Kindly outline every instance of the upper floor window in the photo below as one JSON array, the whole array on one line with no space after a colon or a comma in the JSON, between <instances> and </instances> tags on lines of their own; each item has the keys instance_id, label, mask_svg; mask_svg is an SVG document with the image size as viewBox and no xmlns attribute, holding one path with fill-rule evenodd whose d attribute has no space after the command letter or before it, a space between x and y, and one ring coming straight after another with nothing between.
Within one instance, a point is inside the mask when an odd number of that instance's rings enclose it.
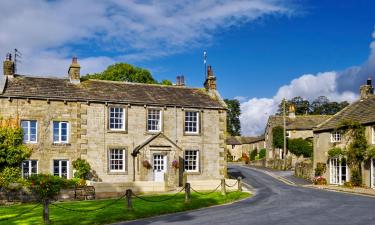
<instances>
[{"instance_id":1,"label":"upper floor window","mask_svg":"<svg viewBox=\"0 0 375 225\"><path fill-rule=\"evenodd\" d=\"M111 107L109 110L109 129L112 130L125 130L125 112L124 108L118 107Z\"/></svg>"},{"instance_id":2,"label":"upper floor window","mask_svg":"<svg viewBox=\"0 0 375 225\"><path fill-rule=\"evenodd\" d=\"M341 133L336 131L337 132L332 132L331 135L331 142L341 142L342 138L342 137Z\"/></svg>"},{"instance_id":3,"label":"upper floor window","mask_svg":"<svg viewBox=\"0 0 375 225\"><path fill-rule=\"evenodd\" d=\"M185 151L184 160L184 167L185 171L190 172L198 172L199 170L199 151L197 150L187 150Z\"/></svg>"},{"instance_id":4,"label":"upper floor window","mask_svg":"<svg viewBox=\"0 0 375 225\"><path fill-rule=\"evenodd\" d=\"M124 172L125 170L125 150L123 149L110 149L109 152L109 171L112 172Z\"/></svg>"},{"instance_id":5,"label":"upper floor window","mask_svg":"<svg viewBox=\"0 0 375 225\"><path fill-rule=\"evenodd\" d=\"M23 130L24 135L23 138L24 143L37 143L37 121L35 120L22 120L21 122L21 126Z\"/></svg>"},{"instance_id":6,"label":"upper floor window","mask_svg":"<svg viewBox=\"0 0 375 225\"><path fill-rule=\"evenodd\" d=\"M23 178L27 178L30 177L30 176L38 173L38 167L37 169L38 164L38 161L36 160L26 160L22 162L22 176Z\"/></svg>"},{"instance_id":7,"label":"upper floor window","mask_svg":"<svg viewBox=\"0 0 375 225\"><path fill-rule=\"evenodd\" d=\"M147 122L147 131L152 132L156 132L161 131L161 110L157 109L148 109Z\"/></svg>"},{"instance_id":8,"label":"upper floor window","mask_svg":"<svg viewBox=\"0 0 375 225\"><path fill-rule=\"evenodd\" d=\"M53 172L54 176L57 176L68 179L69 177L69 160L54 160L53 163Z\"/></svg>"},{"instance_id":9,"label":"upper floor window","mask_svg":"<svg viewBox=\"0 0 375 225\"><path fill-rule=\"evenodd\" d=\"M69 141L69 124L68 122L60 121L54 121L53 124L53 142L56 143L68 143Z\"/></svg>"},{"instance_id":10,"label":"upper floor window","mask_svg":"<svg viewBox=\"0 0 375 225\"><path fill-rule=\"evenodd\" d=\"M185 111L185 129L184 127L185 133L192 133L194 134L199 133L199 112L195 111Z\"/></svg>"}]
</instances>

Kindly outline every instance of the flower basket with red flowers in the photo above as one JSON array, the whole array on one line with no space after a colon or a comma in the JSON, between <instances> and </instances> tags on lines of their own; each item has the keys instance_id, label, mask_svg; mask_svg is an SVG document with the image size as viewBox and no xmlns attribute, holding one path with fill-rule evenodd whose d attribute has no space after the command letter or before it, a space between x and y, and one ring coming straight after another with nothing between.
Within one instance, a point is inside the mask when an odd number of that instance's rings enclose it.
<instances>
[{"instance_id":1,"label":"flower basket with red flowers","mask_svg":"<svg viewBox=\"0 0 375 225\"><path fill-rule=\"evenodd\" d=\"M147 169L151 169L152 167L149 161L148 160L144 160L142 163L143 166Z\"/></svg>"},{"instance_id":2,"label":"flower basket with red flowers","mask_svg":"<svg viewBox=\"0 0 375 225\"><path fill-rule=\"evenodd\" d=\"M179 164L178 160L173 160L172 165L173 168L178 169L179 168Z\"/></svg>"}]
</instances>

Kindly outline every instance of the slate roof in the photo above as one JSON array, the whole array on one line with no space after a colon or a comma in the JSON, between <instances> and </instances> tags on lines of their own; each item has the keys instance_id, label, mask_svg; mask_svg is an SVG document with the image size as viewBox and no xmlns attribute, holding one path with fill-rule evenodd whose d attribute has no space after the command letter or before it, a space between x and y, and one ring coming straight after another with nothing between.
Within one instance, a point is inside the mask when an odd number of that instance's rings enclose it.
<instances>
[{"instance_id":1,"label":"slate roof","mask_svg":"<svg viewBox=\"0 0 375 225\"><path fill-rule=\"evenodd\" d=\"M254 143L259 141L264 140L264 135L258 137L244 136L231 136L226 139L227 146L228 145L236 145L249 144Z\"/></svg>"},{"instance_id":2,"label":"slate roof","mask_svg":"<svg viewBox=\"0 0 375 225\"><path fill-rule=\"evenodd\" d=\"M126 82L95 80L89 80L83 81L79 84L74 84L70 83L69 79L53 78L46 78L16 75L13 79L8 79L3 94L0 93L0 97L47 99L54 100L81 101L119 103L143 104L167 106L175 106L201 108L206 108L225 109L226 107L219 98L211 97L204 89L196 88L190 88L178 86L169 86L149 84L143 84Z\"/></svg>"},{"instance_id":3,"label":"slate roof","mask_svg":"<svg viewBox=\"0 0 375 225\"><path fill-rule=\"evenodd\" d=\"M347 120L358 122L363 125L375 123L375 96L373 95L365 99L362 99L355 102L346 107L336 114L330 119L319 125L314 131L321 131L332 130L339 127L343 121L349 121Z\"/></svg>"},{"instance_id":4,"label":"slate roof","mask_svg":"<svg viewBox=\"0 0 375 225\"><path fill-rule=\"evenodd\" d=\"M286 117L286 129L289 130L311 130L328 119L332 117L331 115L304 115L300 116L298 115L294 118ZM268 126L273 127L279 126L283 126L283 116L270 116L268 120Z\"/></svg>"}]
</instances>

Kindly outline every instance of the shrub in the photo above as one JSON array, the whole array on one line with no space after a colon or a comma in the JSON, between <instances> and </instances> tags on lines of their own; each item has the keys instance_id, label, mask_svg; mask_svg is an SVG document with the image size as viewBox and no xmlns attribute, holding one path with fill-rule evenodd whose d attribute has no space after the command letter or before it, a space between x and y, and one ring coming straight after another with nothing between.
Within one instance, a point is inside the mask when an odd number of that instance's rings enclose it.
<instances>
[{"instance_id":1,"label":"shrub","mask_svg":"<svg viewBox=\"0 0 375 225\"><path fill-rule=\"evenodd\" d=\"M350 174L351 184L354 186L362 186L362 179L361 172L356 168L351 168Z\"/></svg>"},{"instance_id":2,"label":"shrub","mask_svg":"<svg viewBox=\"0 0 375 225\"><path fill-rule=\"evenodd\" d=\"M272 141L273 141L272 144L274 148L283 148L284 144L284 131L283 127L279 126L277 126L272 129L273 138Z\"/></svg>"},{"instance_id":3,"label":"shrub","mask_svg":"<svg viewBox=\"0 0 375 225\"><path fill-rule=\"evenodd\" d=\"M265 150L264 148L260 150L259 153L259 159L262 159L266 157L266 148Z\"/></svg>"},{"instance_id":4,"label":"shrub","mask_svg":"<svg viewBox=\"0 0 375 225\"><path fill-rule=\"evenodd\" d=\"M297 156L311 157L312 155L313 149L312 142L308 140L306 140L302 138L299 138L295 139L288 139L287 143L288 147L288 150L292 153Z\"/></svg>"},{"instance_id":5,"label":"shrub","mask_svg":"<svg viewBox=\"0 0 375 225\"><path fill-rule=\"evenodd\" d=\"M315 170L315 176L321 176L325 173L326 169L326 164L324 163L318 162L320 163L317 163Z\"/></svg>"},{"instance_id":6,"label":"shrub","mask_svg":"<svg viewBox=\"0 0 375 225\"><path fill-rule=\"evenodd\" d=\"M62 178L48 174L36 174L38 175L33 175L28 178L29 186L30 190L38 196L40 200L49 200L55 198L59 193L62 188L70 187L73 184L74 180L73 181L69 181L63 178Z\"/></svg>"},{"instance_id":7,"label":"shrub","mask_svg":"<svg viewBox=\"0 0 375 225\"><path fill-rule=\"evenodd\" d=\"M330 157L334 157L343 156L344 154L344 153L342 149L338 147L333 147L335 148L332 148L328 150L328 154Z\"/></svg>"},{"instance_id":8,"label":"shrub","mask_svg":"<svg viewBox=\"0 0 375 225\"><path fill-rule=\"evenodd\" d=\"M314 184L317 185L326 185L327 184L327 180L323 177L321 176L317 176L319 177L315 177L314 180Z\"/></svg>"},{"instance_id":9,"label":"shrub","mask_svg":"<svg viewBox=\"0 0 375 225\"><path fill-rule=\"evenodd\" d=\"M349 188L353 188L353 186L352 182L348 181L349 182L345 182L344 185L345 187Z\"/></svg>"},{"instance_id":10,"label":"shrub","mask_svg":"<svg viewBox=\"0 0 375 225\"><path fill-rule=\"evenodd\" d=\"M89 175L90 175L91 167L89 163L84 159L78 158L78 159L73 161L72 163L73 167L76 171L74 174L74 177L77 178L84 179L88 179Z\"/></svg>"},{"instance_id":11,"label":"shrub","mask_svg":"<svg viewBox=\"0 0 375 225\"><path fill-rule=\"evenodd\" d=\"M257 149L254 149L254 150L250 152L250 161L256 160L255 159L257 155Z\"/></svg>"}]
</instances>

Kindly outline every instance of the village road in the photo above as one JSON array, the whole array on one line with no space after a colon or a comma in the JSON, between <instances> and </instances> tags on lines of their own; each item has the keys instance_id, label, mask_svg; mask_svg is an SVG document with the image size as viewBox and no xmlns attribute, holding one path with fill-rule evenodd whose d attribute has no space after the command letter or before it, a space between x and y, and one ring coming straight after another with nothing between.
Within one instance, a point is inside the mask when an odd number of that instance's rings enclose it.
<instances>
[{"instance_id":1,"label":"village road","mask_svg":"<svg viewBox=\"0 0 375 225\"><path fill-rule=\"evenodd\" d=\"M238 202L232 204L179 213L121 223L118 224L137 225L161 225L165 224L182 225L202 225L206 224L223 225L239 224L260 225L369 225L375 225L375 198L320 190L288 185L264 173L259 169L249 168L237 165L229 166L229 172L235 176L242 176L244 182L251 185L254 189L255 195L251 198Z\"/></svg>"}]
</instances>

